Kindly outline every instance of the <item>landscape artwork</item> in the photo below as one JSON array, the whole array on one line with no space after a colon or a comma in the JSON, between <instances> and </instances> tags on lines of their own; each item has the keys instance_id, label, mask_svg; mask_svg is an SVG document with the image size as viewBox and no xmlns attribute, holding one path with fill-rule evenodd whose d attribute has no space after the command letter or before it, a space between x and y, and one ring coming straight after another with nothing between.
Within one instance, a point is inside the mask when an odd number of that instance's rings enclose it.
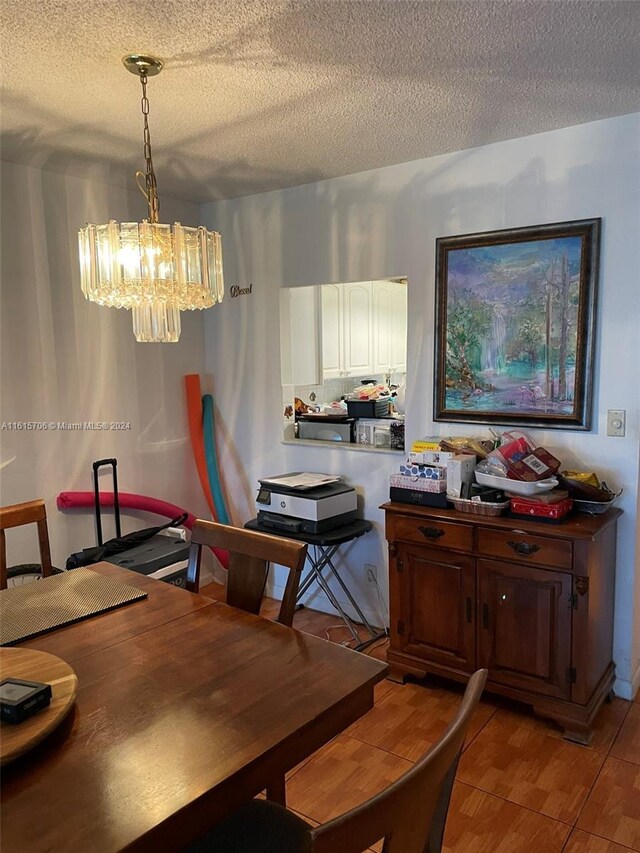
<instances>
[{"instance_id":1,"label":"landscape artwork","mask_svg":"<svg viewBox=\"0 0 640 853\"><path fill-rule=\"evenodd\" d=\"M594 328L600 219L438 239L437 243L436 296L435 420L499 423L589 430Z\"/></svg>"}]
</instances>

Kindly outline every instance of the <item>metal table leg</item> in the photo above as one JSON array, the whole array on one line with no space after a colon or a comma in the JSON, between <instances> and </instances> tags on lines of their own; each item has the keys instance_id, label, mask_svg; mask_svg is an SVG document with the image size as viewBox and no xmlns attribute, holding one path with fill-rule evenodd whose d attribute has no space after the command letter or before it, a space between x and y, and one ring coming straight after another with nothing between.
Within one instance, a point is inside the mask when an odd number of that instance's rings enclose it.
<instances>
[{"instance_id":1,"label":"metal table leg","mask_svg":"<svg viewBox=\"0 0 640 853\"><path fill-rule=\"evenodd\" d=\"M325 563L322 565L327 565L331 570L336 579L339 583L352 605L357 614L372 637L377 635L375 631L370 624L335 567L331 559L337 548L334 547L326 556Z\"/></svg>"},{"instance_id":2,"label":"metal table leg","mask_svg":"<svg viewBox=\"0 0 640 853\"><path fill-rule=\"evenodd\" d=\"M310 567L299 589L297 597L298 601L307 591L315 580L339 614L357 643L356 649L361 650L373 642L386 636L385 631L377 632L368 621L332 562L332 558L339 549L339 545L329 546L313 545L313 555L309 549L307 556ZM347 596L357 615L372 638L362 643L355 627L354 620L348 615L331 589L322 572L327 568L331 571Z\"/></svg>"}]
</instances>

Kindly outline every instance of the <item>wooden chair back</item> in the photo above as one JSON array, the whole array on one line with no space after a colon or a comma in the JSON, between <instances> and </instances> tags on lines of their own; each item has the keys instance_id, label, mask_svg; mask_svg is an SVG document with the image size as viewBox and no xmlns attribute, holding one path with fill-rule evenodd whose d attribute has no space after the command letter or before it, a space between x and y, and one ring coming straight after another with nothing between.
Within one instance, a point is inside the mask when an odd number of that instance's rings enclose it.
<instances>
[{"instance_id":1,"label":"wooden chair back","mask_svg":"<svg viewBox=\"0 0 640 853\"><path fill-rule=\"evenodd\" d=\"M0 589L5 589L7 585L7 564L5 530L33 523L37 525L42 573L45 578L53 573L52 568L45 504L41 498L33 501L2 507L0 507Z\"/></svg>"},{"instance_id":2,"label":"wooden chair back","mask_svg":"<svg viewBox=\"0 0 640 853\"><path fill-rule=\"evenodd\" d=\"M475 672L469 681L457 714L441 738L414 767L386 789L366 802L347 813L311 830L311 853L355 853L369 848L384 837L383 853L440 853L453 782L471 716L476 708L487 678L487 669Z\"/></svg>"},{"instance_id":3,"label":"wooden chair back","mask_svg":"<svg viewBox=\"0 0 640 853\"><path fill-rule=\"evenodd\" d=\"M277 621L288 626L292 626L301 573L305 562L307 547L305 543L281 537L198 519L191 530L191 546L187 576L187 589L195 592L199 591L201 548L205 545L227 550L229 554L229 559L226 600L227 604L258 615L263 598L270 563L276 563L290 569Z\"/></svg>"}]
</instances>

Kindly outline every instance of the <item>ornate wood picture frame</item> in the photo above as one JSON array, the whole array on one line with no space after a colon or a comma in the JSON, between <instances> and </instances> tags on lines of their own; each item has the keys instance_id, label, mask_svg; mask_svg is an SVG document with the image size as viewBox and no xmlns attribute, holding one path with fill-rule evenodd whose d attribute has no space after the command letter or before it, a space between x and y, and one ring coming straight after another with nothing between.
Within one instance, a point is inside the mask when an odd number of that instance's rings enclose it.
<instances>
[{"instance_id":1,"label":"ornate wood picture frame","mask_svg":"<svg viewBox=\"0 0 640 853\"><path fill-rule=\"evenodd\" d=\"M436 240L436 313L434 400L434 420L454 421L579 430L590 430L601 219L599 218L443 238Z\"/></svg>"}]
</instances>

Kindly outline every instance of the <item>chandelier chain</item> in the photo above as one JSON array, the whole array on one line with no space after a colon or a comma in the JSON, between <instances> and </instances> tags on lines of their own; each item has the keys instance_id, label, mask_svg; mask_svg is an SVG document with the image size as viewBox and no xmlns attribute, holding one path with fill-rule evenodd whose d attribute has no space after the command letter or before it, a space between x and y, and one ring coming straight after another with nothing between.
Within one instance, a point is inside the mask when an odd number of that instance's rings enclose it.
<instances>
[{"instance_id":1,"label":"chandelier chain","mask_svg":"<svg viewBox=\"0 0 640 853\"><path fill-rule=\"evenodd\" d=\"M159 202L157 192L157 183L152 160L151 144L148 120L149 110L149 103L146 92L147 78L147 74L141 71L140 76L142 88L142 93L141 106L144 122L144 129L143 133L144 145L144 155L146 163L145 182L150 221L156 224L159 220Z\"/></svg>"}]
</instances>

